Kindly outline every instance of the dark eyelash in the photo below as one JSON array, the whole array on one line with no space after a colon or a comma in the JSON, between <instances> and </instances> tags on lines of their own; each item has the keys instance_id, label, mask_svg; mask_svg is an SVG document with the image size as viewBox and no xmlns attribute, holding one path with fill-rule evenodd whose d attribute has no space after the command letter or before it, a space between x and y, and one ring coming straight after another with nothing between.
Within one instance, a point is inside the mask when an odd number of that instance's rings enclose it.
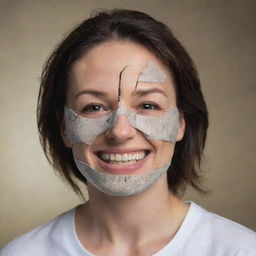
<instances>
[{"instance_id":1,"label":"dark eyelash","mask_svg":"<svg viewBox=\"0 0 256 256\"><path fill-rule=\"evenodd\" d=\"M82 110L82 113L89 111L90 111L89 108L94 106L98 106L104 109L102 105L100 104L90 104L86 105ZM96 112L97 112L97 110L93 110Z\"/></svg>"},{"instance_id":2,"label":"dark eyelash","mask_svg":"<svg viewBox=\"0 0 256 256\"><path fill-rule=\"evenodd\" d=\"M150 110L155 109L160 109L159 105L158 105L154 103L146 102L147 103L142 103L141 106L148 105L154 106L152 107L154 108L145 108L148 109L152 109Z\"/></svg>"}]
</instances>

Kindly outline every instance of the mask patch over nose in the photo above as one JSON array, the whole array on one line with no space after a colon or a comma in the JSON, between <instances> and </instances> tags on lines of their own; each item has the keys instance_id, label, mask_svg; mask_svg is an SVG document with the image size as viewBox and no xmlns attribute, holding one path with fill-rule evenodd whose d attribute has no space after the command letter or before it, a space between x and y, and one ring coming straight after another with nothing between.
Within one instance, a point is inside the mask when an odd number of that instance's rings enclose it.
<instances>
[{"instance_id":1,"label":"mask patch over nose","mask_svg":"<svg viewBox=\"0 0 256 256\"><path fill-rule=\"evenodd\" d=\"M138 114L122 105L118 105L118 109L104 116L96 118L90 118L78 115L71 109L67 107L64 107L64 119L67 136L71 144L83 143L88 144L93 144L98 136L108 130L114 128L118 115L124 115L127 117L129 125L142 132L146 138L153 140L161 140L170 142L175 144L175 140L179 122L179 113L177 107L171 107L161 115L154 116L152 115L144 115ZM158 167L153 170L149 170L143 174L131 175L109 174L93 169L92 167L73 156L77 167L82 174L90 183L103 192L112 196L127 196L136 194L143 191L155 183L168 169L171 163L172 155L164 165ZM153 61L149 61L147 65L140 74L137 82L163 83L165 80L165 73L158 68ZM118 103L119 103L121 91L120 92L121 75L127 66L120 72L118 92ZM137 85L136 83L135 90Z\"/></svg>"},{"instance_id":2,"label":"mask patch over nose","mask_svg":"<svg viewBox=\"0 0 256 256\"><path fill-rule=\"evenodd\" d=\"M176 107L171 108L161 116L140 115L130 110L123 106L121 106L115 111L105 116L97 118L91 118L83 117L78 115L72 110L66 107L64 111L65 123L67 134L69 139L72 144L83 142L83 143L90 144L94 143L96 137L104 132L109 129L113 128L115 124L118 115L126 115L127 118L130 125L144 133L148 139L157 139L167 141L174 143L176 134L178 127L179 113Z\"/></svg>"}]
</instances>

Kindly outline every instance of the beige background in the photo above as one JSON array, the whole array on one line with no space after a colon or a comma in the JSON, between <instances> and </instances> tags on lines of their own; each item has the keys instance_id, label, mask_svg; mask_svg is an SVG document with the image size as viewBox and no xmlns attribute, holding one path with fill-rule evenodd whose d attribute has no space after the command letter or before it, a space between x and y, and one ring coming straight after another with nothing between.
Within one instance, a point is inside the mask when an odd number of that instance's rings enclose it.
<instances>
[{"instance_id":1,"label":"beige background","mask_svg":"<svg viewBox=\"0 0 256 256\"><path fill-rule=\"evenodd\" d=\"M1 122L0 147L0 246L15 237L49 220L58 214L80 203L76 195L54 175L43 154L38 141L35 113L41 68L44 61L58 41L73 27L89 15L90 11L96 8L127 8L145 11L169 25L188 50L194 59L199 70L205 96L208 103L210 115L210 127L205 157L205 168L206 184L213 192L207 196L202 196L188 189L184 198L193 200L210 210L256 230L255 180L256 148L256 92L255 79L256 5L254 0L249 1L243 0L237 1L218 0L220 1L182 0L166 1L162 0L126 1L54 0L50 1L42 0L0 0L0 15L1 36L0 43L0 84L1 88L0 99Z\"/></svg>"}]
</instances>

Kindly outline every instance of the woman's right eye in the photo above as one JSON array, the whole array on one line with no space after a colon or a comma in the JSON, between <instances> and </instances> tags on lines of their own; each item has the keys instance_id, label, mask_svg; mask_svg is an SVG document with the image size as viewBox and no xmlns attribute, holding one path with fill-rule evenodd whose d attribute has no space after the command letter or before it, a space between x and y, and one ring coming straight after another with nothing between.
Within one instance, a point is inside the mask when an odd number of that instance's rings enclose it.
<instances>
[{"instance_id":1,"label":"woman's right eye","mask_svg":"<svg viewBox=\"0 0 256 256\"><path fill-rule=\"evenodd\" d=\"M91 104L87 105L83 108L81 112L83 113L96 112L103 111L104 109L102 105L98 104Z\"/></svg>"}]
</instances>

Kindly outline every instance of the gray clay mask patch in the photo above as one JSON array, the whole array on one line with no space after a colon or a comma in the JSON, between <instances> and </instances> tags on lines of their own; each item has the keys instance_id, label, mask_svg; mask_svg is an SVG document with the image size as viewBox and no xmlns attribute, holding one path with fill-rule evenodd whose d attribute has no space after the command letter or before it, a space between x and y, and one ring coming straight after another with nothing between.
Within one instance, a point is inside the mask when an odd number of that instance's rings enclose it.
<instances>
[{"instance_id":1,"label":"gray clay mask patch","mask_svg":"<svg viewBox=\"0 0 256 256\"><path fill-rule=\"evenodd\" d=\"M91 144L95 141L96 137L104 132L109 129L113 128L115 124L118 115L126 115L127 118L130 125L139 130L149 139L160 140L168 141L174 143L178 126L179 117L179 113L176 107L171 108L161 116L157 116L141 115L134 112L130 110L123 106L121 106L116 110L105 116L98 118L91 118L83 117L78 115L72 110L66 107L64 111L65 124L68 137L71 143L74 144L82 142L87 144Z\"/></svg>"},{"instance_id":2,"label":"gray clay mask patch","mask_svg":"<svg viewBox=\"0 0 256 256\"><path fill-rule=\"evenodd\" d=\"M164 83L165 81L165 73L160 70L155 64L154 62L150 60L148 63L147 67L143 69L142 73L139 76L138 81L141 82L158 83Z\"/></svg>"},{"instance_id":3,"label":"gray clay mask patch","mask_svg":"<svg viewBox=\"0 0 256 256\"><path fill-rule=\"evenodd\" d=\"M109 174L97 171L92 168L85 163L79 160L74 157L75 162L78 168L84 177L92 184L101 191L108 195L115 196L127 196L136 194L141 192L145 190L156 182L167 171L169 166L171 162L168 161L167 163L155 169L142 174L134 175L121 175Z\"/></svg>"}]
</instances>

